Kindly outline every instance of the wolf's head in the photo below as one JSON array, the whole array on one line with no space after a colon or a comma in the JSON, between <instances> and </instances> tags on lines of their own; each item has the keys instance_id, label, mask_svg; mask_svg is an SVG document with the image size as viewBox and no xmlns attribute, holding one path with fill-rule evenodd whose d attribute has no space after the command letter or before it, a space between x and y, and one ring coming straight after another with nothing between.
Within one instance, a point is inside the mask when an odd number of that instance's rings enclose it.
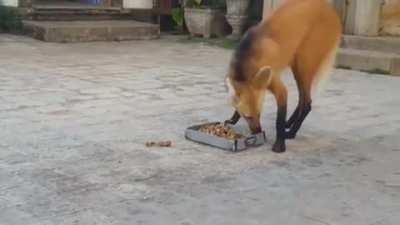
<instances>
[{"instance_id":1,"label":"wolf's head","mask_svg":"<svg viewBox=\"0 0 400 225\"><path fill-rule=\"evenodd\" d=\"M270 67L263 67L258 70L254 76L250 80L242 81L235 79L234 71L230 72L226 79L226 84L228 88L229 96L229 101L232 106L236 109L243 118L245 118L250 128L253 133L257 133L261 131L260 119L261 111L262 111L264 98L267 87L271 81L272 77L272 72Z\"/></svg>"}]
</instances>

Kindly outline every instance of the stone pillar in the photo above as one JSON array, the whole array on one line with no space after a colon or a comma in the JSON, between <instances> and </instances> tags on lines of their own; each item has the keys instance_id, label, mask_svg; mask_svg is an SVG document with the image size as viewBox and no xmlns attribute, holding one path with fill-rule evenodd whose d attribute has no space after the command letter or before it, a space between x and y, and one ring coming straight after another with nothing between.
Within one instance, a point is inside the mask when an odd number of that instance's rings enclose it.
<instances>
[{"instance_id":1,"label":"stone pillar","mask_svg":"<svg viewBox=\"0 0 400 225\"><path fill-rule=\"evenodd\" d=\"M229 23L232 27L232 34L227 37L230 39L238 39L241 37L244 26L246 21L248 17L248 9L250 2L250 0L228 0L226 1L227 7L227 11L226 18Z\"/></svg>"},{"instance_id":2,"label":"stone pillar","mask_svg":"<svg viewBox=\"0 0 400 225\"><path fill-rule=\"evenodd\" d=\"M368 0L370 1L362 0L348 0L346 20L345 23L345 33L349 34L365 36L377 36L379 32L380 12L381 12L382 0Z\"/></svg>"}]
</instances>

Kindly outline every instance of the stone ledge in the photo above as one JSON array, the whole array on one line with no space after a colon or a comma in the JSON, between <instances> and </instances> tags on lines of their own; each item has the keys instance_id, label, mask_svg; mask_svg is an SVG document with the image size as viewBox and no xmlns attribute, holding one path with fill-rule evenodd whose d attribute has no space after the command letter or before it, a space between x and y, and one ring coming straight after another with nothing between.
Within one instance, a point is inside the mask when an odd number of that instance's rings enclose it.
<instances>
[{"instance_id":1,"label":"stone ledge","mask_svg":"<svg viewBox=\"0 0 400 225\"><path fill-rule=\"evenodd\" d=\"M340 49L338 53L336 66L343 68L359 70L369 72L399 76L400 76L400 55L398 54L381 52L368 50L348 49Z\"/></svg>"},{"instance_id":2,"label":"stone ledge","mask_svg":"<svg viewBox=\"0 0 400 225\"><path fill-rule=\"evenodd\" d=\"M400 54L400 38L390 37L371 37L359 36L347 35L343 35L342 40L341 46L344 48L358 49L363 50L368 50L384 52Z\"/></svg>"},{"instance_id":3,"label":"stone ledge","mask_svg":"<svg viewBox=\"0 0 400 225\"><path fill-rule=\"evenodd\" d=\"M160 29L158 25L148 23L144 23L130 20L105 20L103 21L24 21L24 28L26 32L34 38L48 42L77 42L100 41L113 41L157 39L160 35Z\"/></svg>"}]
</instances>

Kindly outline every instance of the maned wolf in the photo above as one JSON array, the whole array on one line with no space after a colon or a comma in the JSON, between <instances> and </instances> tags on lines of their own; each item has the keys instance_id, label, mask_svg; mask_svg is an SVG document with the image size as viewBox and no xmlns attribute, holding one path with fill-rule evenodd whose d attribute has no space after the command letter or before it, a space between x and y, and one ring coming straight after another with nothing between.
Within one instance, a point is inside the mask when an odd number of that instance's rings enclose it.
<instances>
[{"instance_id":1,"label":"maned wolf","mask_svg":"<svg viewBox=\"0 0 400 225\"><path fill-rule=\"evenodd\" d=\"M334 8L325 0L288 0L270 16L246 33L235 52L232 59L226 81L229 91L231 103L236 110L231 119L225 122L235 124L241 117L245 118L252 132L256 133L261 131L260 118L264 97L267 90L275 96L278 108L276 124L277 138L272 150L279 153L286 151L285 140L294 138L311 109L311 91L314 86L328 75L333 66L342 30L341 22ZM297 84L299 95L298 107L287 121L287 88L280 78L281 71L288 67L292 69Z\"/></svg>"}]
</instances>

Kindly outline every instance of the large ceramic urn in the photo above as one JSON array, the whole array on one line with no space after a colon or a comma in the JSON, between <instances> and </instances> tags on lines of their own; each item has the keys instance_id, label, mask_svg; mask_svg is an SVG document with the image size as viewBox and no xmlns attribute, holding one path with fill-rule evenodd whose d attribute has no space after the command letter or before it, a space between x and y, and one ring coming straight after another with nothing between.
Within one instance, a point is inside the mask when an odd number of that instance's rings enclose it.
<instances>
[{"instance_id":1,"label":"large ceramic urn","mask_svg":"<svg viewBox=\"0 0 400 225\"><path fill-rule=\"evenodd\" d=\"M232 39L238 39L241 37L244 26L246 21L248 17L248 9L250 1L251 0L226 0L227 8L227 14L226 16L227 20L232 27L232 33L229 37Z\"/></svg>"}]
</instances>

